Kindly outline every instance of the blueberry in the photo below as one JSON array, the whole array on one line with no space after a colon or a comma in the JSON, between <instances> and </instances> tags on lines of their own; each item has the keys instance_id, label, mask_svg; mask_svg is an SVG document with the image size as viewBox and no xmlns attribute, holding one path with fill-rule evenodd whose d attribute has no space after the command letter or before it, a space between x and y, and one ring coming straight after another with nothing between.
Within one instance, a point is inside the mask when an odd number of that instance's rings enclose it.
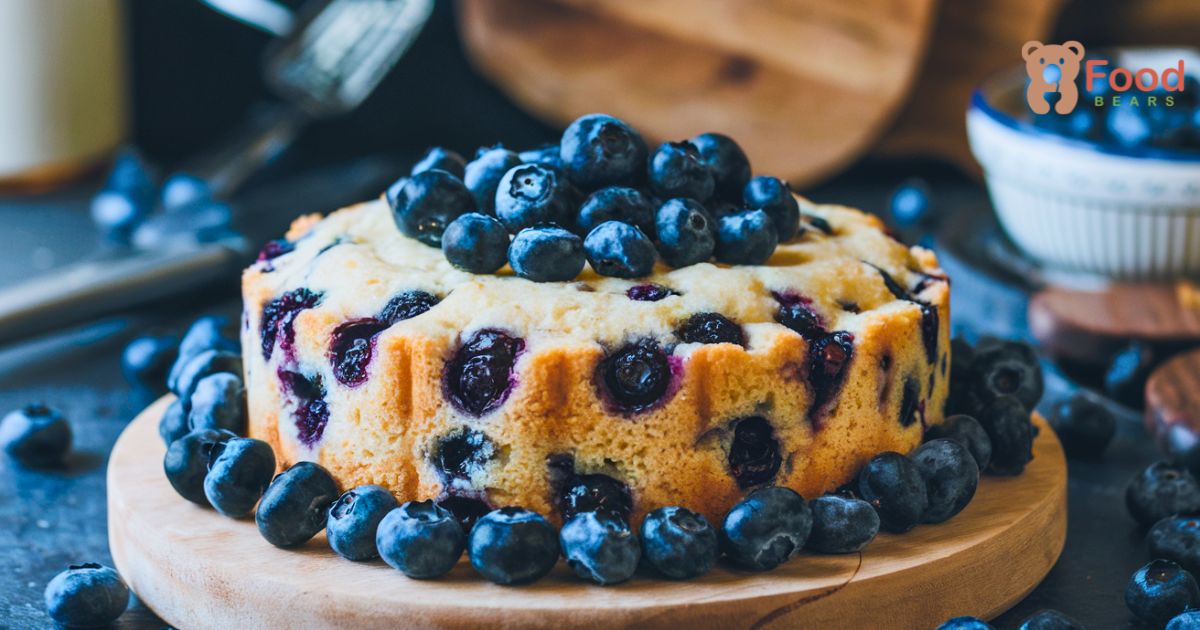
<instances>
[{"instance_id":1,"label":"blueberry","mask_svg":"<svg viewBox=\"0 0 1200 630\"><path fill-rule=\"evenodd\" d=\"M493 510L492 506L482 499L458 494L446 494L441 498L437 500L437 505L449 511L461 525L464 532L469 532L477 521Z\"/></svg>"},{"instance_id":2,"label":"blueberry","mask_svg":"<svg viewBox=\"0 0 1200 630\"><path fill-rule=\"evenodd\" d=\"M1180 613L1171 619L1166 625L1165 630L1200 630L1200 610L1189 610Z\"/></svg>"},{"instance_id":3,"label":"blueberry","mask_svg":"<svg viewBox=\"0 0 1200 630\"><path fill-rule=\"evenodd\" d=\"M262 309L260 325L261 347L264 359L269 361L276 345L286 352L290 351L294 342L294 321L302 311L314 308L321 305L325 294L305 288L299 288L283 294L265 304ZM174 389L175 393L180 393L180 389Z\"/></svg>"},{"instance_id":4,"label":"blueberry","mask_svg":"<svg viewBox=\"0 0 1200 630\"><path fill-rule=\"evenodd\" d=\"M971 391L984 405L1002 396L1014 396L1028 409L1034 409L1042 396L1044 387L1042 372L1034 351L1028 344L1012 341L998 341L977 348L971 361Z\"/></svg>"},{"instance_id":5,"label":"blueberry","mask_svg":"<svg viewBox=\"0 0 1200 630\"><path fill-rule=\"evenodd\" d=\"M1146 538L1151 557L1167 559L1179 564L1190 572L1194 573L1200 570L1200 518L1192 516L1169 516L1158 521L1150 528Z\"/></svg>"},{"instance_id":6,"label":"blueberry","mask_svg":"<svg viewBox=\"0 0 1200 630\"><path fill-rule=\"evenodd\" d=\"M609 476L602 474L576 474L572 473L563 482L558 493L558 505L560 516L564 522L586 512L605 512L613 514L623 519L628 519L632 511L633 503L631 493L627 485Z\"/></svg>"},{"instance_id":7,"label":"blueberry","mask_svg":"<svg viewBox=\"0 0 1200 630\"><path fill-rule=\"evenodd\" d=\"M185 499L202 506L209 506L204 487L212 452L221 444L238 436L227 431L208 429L201 429L186 434L169 445L164 456L163 465L167 479L179 495Z\"/></svg>"},{"instance_id":8,"label":"blueberry","mask_svg":"<svg viewBox=\"0 0 1200 630\"><path fill-rule=\"evenodd\" d=\"M953 517L966 507L975 494L979 479L979 470L976 461L966 447L956 441L948 439L936 439L923 444L910 455L925 482L928 504L921 517L922 523L941 523Z\"/></svg>"},{"instance_id":9,"label":"blueberry","mask_svg":"<svg viewBox=\"0 0 1200 630\"><path fill-rule=\"evenodd\" d=\"M681 342L706 344L729 343L745 347L745 335L740 325L726 317L717 313L698 313L691 316L676 328L675 333Z\"/></svg>"},{"instance_id":10,"label":"blueberry","mask_svg":"<svg viewBox=\"0 0 1200 630\"><path fill-rule=\"evenodd\" d=\"M167 382L168 388L174 392L179 392L178 381L181 373L191 359L206 351L213 350L234 353L240 352L239 344L228 337L225 331L229 324L228 320L223 317L207 316L198 319L192 323L180 342L177 354L177 358L171 368Z\"/></svg>"},{"instance_id":11,"label":"blueberry","mask_svg":"<svg viewBox=\"0 0 1200 630\"><path fill-rule=\"evenodd\" d=\"M562 168L562 163L559 144L553 143L543 145L535 148L519 152L518 157L521 163L534 164L538 164L546 166L551 166L561 170Z\"/></svg>"},{"instance_id":12,"label":"blueberry","mask_svg":"<svg viewBox=\"0 0 1200 630\"><path fill-rule=\"evenodd\" d=\"M560 144L560 155L563 167L574 184L587 191L613 185L634 186L641 180L647 157L647 149L644 141L638 132L622 121L604 114L589 114L576 119L564 131Z\"/></svg>"},{"instance_id":13,"label":"blueberry","mask_svg":"<svg viewBox=\"0 0 1200 630\"><path fill-rule=\"evenodd\" d=\"M753 570L770 570L796 556L805 545L813 526L813 516L810 507L799 494L786 487L774 486L755 490L732 508L724 517L721 534L721 546L725 554L738 565Z\"/></svg>"},{"instance_id":14,"label":"blueberry","mask_svg":"<svg viewBox=\"0 0 1200 630\"><path fill-rule=\"evenodd\" d=\"M718 535L703 516L676 505L656 509L645 516L641 528L642 554L648 563L668 578L682 580L694 578L709 572L716 562L718 554Z\"/></svg>"},{"instance_id":15,"label":"blueberry","mask_svg":"<svg viewBox=\"0 0 1200 630\"><path fill-rule=\"evenodd\" d=\"M1131 516L1141 525L1148 526L1163 518L1174 515L1192 515L1200 512L1200 482L1182 465L1159 461L1149 466L1133 478L1126 487L1125 498L1126 506Z\"/></svg>"},{"instance_id":16,"label":"blueberry","mask_svg":"<svg viewBox=\"0 0 1200 630\"><path fill-rule=\"evenodd\" d=\"M626 345L612 353L600 362L598 370L599 380L619 410L629 413L636 413L650 408L666 394L671 382L671 371L668 359L658 343L650 339L644 339Z\"/></svg>"},{"instance_id":17,"label":"blueberry","mask_svg":"<svg viewBox=\"0 0 1200 630\"><path fill-rule=\"evenodd\" d=\"M840 554L859 552L874 539L880 528L880 517L870 504L860 499L835 495L826 495L813 500L810 504L812 515L812 530L806 544L806 548L822 553Z\"/></svg>"},{"instance_id":18,"label":"blueberry","mask_svg":"<svg viewBox=\"0 0 1200 630\"><path fill-rule=\"evenodd\" d=\"M1010 396L1001 396L982 409L977 419L987 433L992 445L992 455L987 472L1000 475L1019 475L1032 458L1032 447L1034 435L1029 411L1017 398Z\"/></svg>"},{"instance_id":19,"label":"blueberry","mask_svg":"<svg viewBox=\"0 0 1200 630\"><path fill-rule=\"evenodd\" d=\"M170 212L152 214L136 225L133 231L131 242L138 249L160 249L178 247L194 247L196 243L208 243L241 239L241 236L233 232L230 226L233 218L233 212L229 205L213 200L201 200Z\"/></svg>"},{"instance_id":20,"label":"blueberry","mask_svg":"<svg viewBox=\"0 0 1200 630\"><path fill-rule=\"evenodd\" d=\"M494 443L483 433L471 429L463 428L438 440L433 453L433 460L445 486L449 486L461 481L467 482L496 456L498 451Z\"/></svg>"},{"instance_id":21,"label":"blueberry","mask_svg":"<svg viewBox=\"0 0 1200 630\"><path fill-rule=\"evenodd\" d=\"M930 193L929 186L923 180L915 178L902 182L892 194L890 202L890 212L895 224L904 227L911 227L919 225L927 221L930 217Z\"/></svg>"},{"instance_id":22,"label":"blueberry","mask_svg":"<svg viewBox=\"0 0 1200 630\"><path fill-rule=\"evenodd\" d=\"M57 411L40 404L31 404L7 414L0 423L0 446L8 456L24 467L46 468L61 465L72 444L72 430L66 419Z\"/></svg>"},{"instance_id":23,"label":"blueberry","mask_svg":"<svg viewBox=\"0 0 1200 630\"><path fill-rule=\"evenodd\" d=\"M387 489L376 485L363 485L345 492L330 506L326 521L327 538L331 548L342 557L354 561L366 561L379 557L376 542L376 534L381 522L387 514L398 506L396 499Z\"/></svg>"},{"instance_id":24,"label":"blueberry","mask_svg":"<svg viewBox=\"0 0 1200 630\"><path fill-rule=\"evenodd\" d=\"M165 210L169 212L186 208L196 203L212 200L212 190L207 182L193 175L183 172L178 172L171 175L164 181L159 195L161 204Z\"/></svg>"},{"instance_id":25,"label":"blueberry","mask_svg":"<svg viewBox=\"0 0 1200 630\"><path fill-rule=\"evenodd\" d=\"M135 150L125 150L118 155L102 189L93 199L91 205L91 216L96 225L110 235L123 239L153 210L157 187L148 168Z\"/></svg>"},{"instance_id":26,"label":"blueberry","mask_svg":"<svg viewBox=\"0 0 1200 630\"><path fill-rule=\"evenodd\" d=\"M368 369L373 357L377 335L388 328L389 324L374 318L365 318L344 323L335 328L331 335L329 354L334 375L338 382L349 387L355 387L366 381L369 375Z\"/></svg>"},{"instance_id":27,"label":"blueberry","mask_svg":"<svg viewBox=\"0 0 1200 630\"><path fill-rule=\"evenodd\" d=\"M475 416L480 416L494 410L503 404L515 384L514 367L517 359L525 347L524 341L497 330L485 329L477 332L463 344L447 365L444 377L444 387L450 401L459 409Z\"/></svg>"},{"instance_id":28,"label":"blueberry","mask_svg":"<svg viewBox=\"0 0 1200 630\"><path fill-rule=\"evenodd\" d=\"M188 421L188 408L183 399L175 398L164 412L159 424L159 433L165 444L169 445L189 432Z\"/></svg>"},{"instance_id":29,"label":"blueberry","mask_svg":"<svg viewBox=\"0 0 1200 630\"><path fill-rule=\"evenodd\" d=\"M517 507L504 507L490 513L479 520L470 532L467 547L471 564L480 575L497 584L512 585L533 582L549 573L559 557L558 537L553 526L542 516L532 511Z\"/></svg>"},{"instance_id":30,"label":"blueberry","mask_svg":"<svg viewBox=\"0 0 1200 630\"><path fill-rule=\"evenodd\" d=\"M327 392L320 376L310 376L297 372L281 369L277 373L281 381L281 388L291 399L293 423L297 430L297 438L310 448L320 440L329 419L329 408L325 397Z\"/></svg>"},{"instance_id":31,"label":"blueberry","mask_svg":"<svg viewBox=\"0 0 1200 630\"><path fill-rule=\"evenodd\" d=\"M1134 615L1145 622L1161 625L1188 609L1200 607L1200 589L1192 575L1172 561L1157 559L1143 566L1134 573L1125 591L1125 601L1127 606Z\"/></svg>"},{"instance_id":32,"label":"blueberry","mask_svg":"<svg viewBox=\"0 0 1200 630\"><path fill-rule=\"evenodd\" d=\"M1116 433L1116 419L1110 411L1101 404L1077 392L1069 398L1056 402L1051 409L1049 420L1069 457L1097 457L1102 454Z\"/></svg>"},{"instance_id":33,"label":"blueberry","mask_svg":"<svg viewBox=\"0 0 1200 630\"><path fill-rule=\"evenodd\" d=\"M328 509L339 497L337 484L326 469L312 462L303 461L295 464L273 479L263 495L255 515L256 524L262 537L277 547L286 548L300 545L308 541L325 527Z\"/></svg>"},{"instance_id":34,"label":"blueberry","mask_svg":"<svg viewBox=\"0 0 1200 630\"><path fill-rule=\"evenodd\" d=\"M234 518L239 518L250 513L267 487L275 473L276 461L273 450L265 441L248 438L234 438L213 445L209 454L210 460L208 472L203 483L204 492L209 504L222 514Z\"/></svg>"},{"instance_id":35,"label":"blueberry","mask_svg":"<svg viewBox=\"0 0 1200 630\"><path fill-rule=\"evenodd\" d=\"M549 223L566 226L573 220L572 192L570 186L554 168L533 164L525 164L514 167L505 173L499 183L496 191L494 207L496 216L509 232L516 233L526 228Z\"/></svg>"},{"instance_id":36,"label":"blueberry","mask_svg":"<svg viewBox=\"0 0 1200 630\"><path fill-rule=\"evenodd\" d=\"M701 161L713 174L715 181L715 194L722 199L735 202L741 200L742 190L751 179L751 167L747 157L739 145L731 138L722 134L709 132L693 137L688 142L697 149Z\"/></svg>"},{"instance_id":37,"label":"blueberry","mask_svg":"<svg viewBox=\"0 0 1200 630\"><path fill-rule=\"evenodd\" d=\"M662 198L687 198L702 202L707 201L713 194L715 186L714 173L708 165L703 162L697 148L688 141L663 143L650 155L648 167L648 181L653 192Z\"/></svg>"},{"instance_id":38,"label":"blueberry","mask_svg":"<svg viewBox=\"0 0 1200 630\"><path fill-rule=\"evenodd\" d=\"M240 355L232 352L213 350L207 350L192 357L181 369L175 382L174 392L181 398L189 401L200 382L207 377L217 374L227 374L238 376L242 374L242 361Z\"/></svg>"},{"instance_id":39,"label":"blueberry","mask_svg":"<svg viewBox=\"0 0 1200 630\"><path fill-rule=\"evenodd\" d=\"M626 292L626 296L631 300L636 301L644 301L653 302L661 300L674 295L679 295L678 293L667 287L655 284L642 284L630 287Z\"/></svg>"},{"instance_id":40,"label":"blueberry","mask_svg":"<svg viewBox=\"0 0 1200 630\"><path fill-rule=\"evenodd\" d=\"M667 263L672 267L679 268L706 261L711 258L716 247L715 228L706 211L698 202L688 199L671 199L659 206L655 221L659 252Z\"/></svg>"},{"instance_id":41,"label":"blueberry","mask_svg":"<svg viewBox=\"0 0 1200 630\"><path fill-rule=\"evenodd\" d=\"M1018 630L1086 630L1081 623L1059 611L1050 609L1044 609L1027 618Z\"/></svg>"},{"instance_id":42,"label":"blueberry","mask_svg":"<svg viewBox=\"0 0 1200 630\"><path fill-rule=\"evenodd\" d=\"M873 457L859 472L856 486L859 496L872 505L879 515L882 529L895 533L907 532L918 524L929 503L926 484L916 464L902 454L894 452L884 452Z\"/></svg>"},{"instance_id":43,"label":"blueberry","mask_svg":"<svg viewBox=\"0 0 1200 630\"><path fill-rule=\"evenodd\" d=\"M944 438L955 440L967 448L975 460L978 467L981 471L986 470L991 460L992 448L991 441L983 427L974 417L962 414L948 416L940 425L933 425L926 431L925 438L929 440Z\"/></svg>"},{"instance_id":44,"label":"blueberry","mask_svg":"<svg viewBox=\"0 0 1200 630\"><path fill-rule=\"evenodd\" d=\"M495 215L495 205L499 184L507 172L521 164L521 160L516 154L498 145L489 149L481 149L474 160L466 165L462 180L475 201L474 208L485 214Z\"/></svg>"},{"instance_id":45,"label":"blueberry","mask_svg":"<svg viewBox=\"0 0 1200 630\"><path fill-rule=\"evenodd\" d=\"M742 200L746 208L763 210L770 218L774 226L779 242L787 242L798 234L800 227L800 215L798 203L786 182L770 176L758 176L748 182L742 192Z\"/></svg>"},{"instance_id":46,"label":"blueberry","mask_svg":"<svg viewBox=\"0 0 1200 630\"><path fill-rule=\"evenodd\" d=\"M509 236L503 224L495 218L479 213L467 213L457 218L448 226L443 234L441 245L443 253L448 261L455 267L468 272L479 274L492 274L506 264L509 241Z\"/></svg>"},{"instance_id":47,"label":"blueberry","mask_svg":"<svg viewBox=\"0 0 1200 630\"><path fill-rule=\"evenodd\" d=\"M59 625L64 627L81 628L106 627L122 615L129 603L129 590L114 569L93 562L72 566L56 575L47 585L44 592L44 599L48 614Z\"/></svg>"},{"instance_id":48,"label":"blueberry","mask_svg":"<svg viewBox=\"0 0 1200 630\"><path fill-rule=\"evenodd\" d=\"M641 548L638 538L631 530L625 519L610 512L583 512L567 520L560 531L560 545L567 563L578 577L602 585L616 584L628 580L637 569L641 555Z\"/></svg>"},{"instance_id":49,"label":"blueberry","mask_svg":"<svg viewBox=\"0 0 1200 630\"><path fill-rule=\"evenodd\" d=\"M427 292L418 290L409 290L401 293L390 299L381 311L378 319L390 325L421 315L439 303L439 298Z\"/></svg>"},{"instance_id":50,"label":"blueberry","mask_svg":"<svg viewBox=\"0 0 1200 630\"><path fill-rule=\"evenodd\" d=\"M433 170L442 170L460 179L464 179L466 162L462 156L456 152L442 147L431 147L425 153L414 165L411 170L410 175L414 176L422 172Z\"/></svg>"},{"instance_id":51,"label":"blueberry","mask_svg":"<svg viewBox=\"0 0 1200 630\"><path fill-rule=\"evenodd\" d=\"M854 355L854 334L844 331L836 331L824 335L810 342L807 359L808 381L813 393L813 398L809 412L810 419L815 418L835 396L839 392Z\"/></svg>"},{"instance_id":52,"label":"blueberry","mask_svg":"<svg viewBox=\"0 0 1200 630\"><path fill-rule=\"evenodd\" d=\"M733 432L727 457L731 473L740 488L744 489L767 483L774 479L782 463L778 440L770 423L757 415L733 421Z\"/></svg>"},{"instance_id":53,"label":"blueberry","mask_svg":"<svg viewBox=\"0 0 1200 630\"><path fill-rule=\"evenodd\" d=\"M523 229L515 236L508 249L508 260L514 272L521 277L537 282L552 282L572 280L581 272L586 261L583 249L583 241L577 236L562 228L554 226L540 226Z\"/></svg>"},{"instance_id":54,"label":"blueberry","mask_svg":"<svg viewBox=\"0 0 1200 630\"><path fill-rule=\"evenodd\" d=\"M203 429L223 429L239 435L245 435L248 417L246 391L240 377L229 373L216 373L203 378L198 382L190 399L190 410L188 416L188 425L190 430Z\"/></svg>"},{"instance_id":55,"label":"blueberry","mask_svg":"<svg viewBox=\"0 0 1200 630\"><path fill-rule=\"evenodd\" d=\"M993 626L978 618L967 616L961 616L950 619L938 626L936 630L994 630Z\"/></svg>"},{"instance_id":56,"label":"blueberry","mask_svg":"<svg viewBox=\"0 0 1200 630\"><path fill-rule=\"evenodd\" d=\"M378 554L387 564L413 579L432 579L446 574L456 565L464 550L466 538L463 527L451 512L430 500L420 501L409 501L391 510L377 520L377 531L373 538L373 546L378 549Z\"/></svg>"},{"instance_id":57,"label":"blueberry","mask_svg":"<svg viewBox=\"0 0 1200 630\"><path fill-rule=\"evenodd\" d=\"M810 299L792 293L777 293L773 296L781 304L775 316L776 321L799 334L810 343L827 335L822 318L812 308Z\"/></svg>"},{"instance_id":58,"label":"blueberry","mask_svg":"<svg viewBox=\"0 0 1200 630\"><path fill-rule=\"evenodd\" d=\"M395 223L402 234L433 247L439 247L443 232L448 224L461 215L476 210L477 202L462 180L445 171L430 169L397 183L398 189L387 191Z\"/></svg>"},{"instance_id":59,"label":"blueberry","mask_svg":"<svg viewBox=\"0 0 1200 630\"><path fill-rule=\"evenodd\" d=\"M586 234L601 224L610 221L618 221L638 227L646 235L655 234L655 210L650 200L641 192L633 188L613 186L600 189L588 196L578 210L577 224L582 234Z\"/></svg>"},{"instance_id":60,"label":"blueberry","mask_svg":"<svg viewBox=\"0 0 1200 630\"><path fill-rule=\"evenodd\" d=\"M156 390L165 389L167 376L177 356L177 339L169 336L140 336L130 341L125 347L122 353L121 364L124 375L131 383Z\"/></svg>"},{"instance_id":61,"label":"blueberry","mask_svg":"<svg viewBox=\"0 0 1200 630\"><path fill-rule=\"evenodd\" d=\"M774 252L778 243L776 228L767 214L761 210L751 210L722 217L718 222L715 251L716 260L727 264L760 265L766 262Z\"/></svg>"},{"instance_id":62,"label":"blueberry","mask_svg":"<svg viewBox=\"0 0 1200 630\"><path fill-rule=\"evenodd\" d=\"M615 221L608 221L599 225L589 233L583 242L583 246L586 258L596 272L604 276L623 278L633 278L645 276L650 274L657 259L655 247L640 229L632 225Z\"/></svg>"},{"instance_id":63,"label":"blueberry","mask_svg":"<svg viewBox=\"0 0 1200 630\"><path fill-rule=\"evenodd\" d=\"M1132 341L1113 356L1104 375L1104 391L1115 400L1127 406L1137 409L1143 406L1146 381L1162 359L1151 345L1138 341Z\"/></svg>"}]
</instances>

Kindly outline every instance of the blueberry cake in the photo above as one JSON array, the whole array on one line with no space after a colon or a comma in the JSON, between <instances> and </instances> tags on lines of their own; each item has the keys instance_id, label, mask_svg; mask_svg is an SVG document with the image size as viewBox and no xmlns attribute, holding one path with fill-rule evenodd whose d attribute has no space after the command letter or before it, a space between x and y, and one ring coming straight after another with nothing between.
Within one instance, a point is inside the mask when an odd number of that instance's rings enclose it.
<instances>
[{"instance_id":1,"label":"blueberry cake","mask_svg":"<svg viewBox=\"0 0 1200 630\"><path fill-rule=\"evenodd\" d=\"M271 444L282 469L302 460L323 464L343 488L378 483L402 500L431 498L465 518L511 504L533 509L560 523L576 513L606 506L635 520L661 505L685 505L715 522L750 490L767 485L785 485L810 498L846 484L871 457L883 451L909 452L921 443L925 429L942 421L949 379L949 286L932 252L895 241L876 218L853 209L798 200L801 220L760 265L701 261L674 269L658 258L646 276L600 275L591 263L567 281L536 282L503 267L493 273L472 273L450 263L440 250L403 228L390 195L321 217L302 217L244 273L242 338L251 435Z\"/></svg>"}]
</instances>

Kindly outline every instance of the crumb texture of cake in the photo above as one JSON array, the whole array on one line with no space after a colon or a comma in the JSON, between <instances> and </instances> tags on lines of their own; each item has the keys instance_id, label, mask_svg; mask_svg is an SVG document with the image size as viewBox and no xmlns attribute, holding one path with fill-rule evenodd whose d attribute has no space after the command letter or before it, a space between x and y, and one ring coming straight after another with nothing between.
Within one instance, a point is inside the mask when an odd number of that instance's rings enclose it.
<instances>
[{"instance_id":1,"label":"crumb texture of cake","mask_svg":"<svg viewBox=\"0 0 1200 630\"><path fill-rule=\"evenodd\" d=\"M605 506L639 521L650 509L681 504L716 522L752 488L782 484L811 499L844 485L871 456L883 451L909 452L920 444L925 428L941 422L949 374L949 285L932 252L904 246L886 234L880 221L856 210L798 200L808 228L778 247L765 266L736 266L702 263L674 270L660 263L647 278L628 280L599 276L588 267L572 282L536 283L514 276L507 266L495 275L475 275L452 268L440 251L400 234L383 199L295 222L282 247L274 246L243 274L243 344L252 437L269 441L282 468L303 460L324 465L345 489L364 484L382 484L401 500L435 498L460 515L517 504L561 522L564 515Z\"/></svg>"}]
</instances>

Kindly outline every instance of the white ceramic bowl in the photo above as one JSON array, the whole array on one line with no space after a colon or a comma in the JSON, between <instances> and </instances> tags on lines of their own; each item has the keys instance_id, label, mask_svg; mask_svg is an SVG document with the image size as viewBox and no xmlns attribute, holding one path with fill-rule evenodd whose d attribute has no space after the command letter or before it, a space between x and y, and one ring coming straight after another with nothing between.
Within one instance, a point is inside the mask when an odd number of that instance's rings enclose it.
<instances>
[{"instance_id":1,"label":"white ceramic bowl","mask_svg":"<svg viewBox=\"0 0 1200 630\"><path fill-rule=\"evenodd\" d=\"M967 130L972 152L982 167L1000 224L1019 248L1042 263L1065 270L1089 272L1120 279L1161 279L1200 274L1200 153L1148 148L1126 148L1063 137L1033 126L1024 98L1024 70L1019 69L988 80L974 93L967 114ZM1189 74L1200 65L1194 50L1185 52Z\"/></svg>"}]
</instances>

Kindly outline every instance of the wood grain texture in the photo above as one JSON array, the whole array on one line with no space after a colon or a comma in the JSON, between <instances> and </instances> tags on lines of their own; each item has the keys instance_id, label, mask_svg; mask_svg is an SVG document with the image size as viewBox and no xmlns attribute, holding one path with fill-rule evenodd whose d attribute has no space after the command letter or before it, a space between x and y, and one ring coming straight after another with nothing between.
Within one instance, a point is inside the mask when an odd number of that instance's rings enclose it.
<instances>
[{"instance_id":1,"label":"wood grain texture","mask_svg":"<svg viewBox=\"0 0 1200 630\"><path fill-rule=\"evenodd\" d=\"M952 615L969 614L991 619L1022 599L1045 575L1061 553L1066 531L1066 470L1062 450L1052 430L1039 418L1034 460L1022 476L1014 478L985 477L968 508L947 524L919 527L906 535L881 534L862 554L827 556L804 554L773 573L753 574L720 567L699 580L676 582L638 577L623 585L605 588L580 583L561 562L549 577L526 587L500 587L478 578L465 560L445 578L432 581L409 580L380 562L360 564L338 559L320 536L295 551L276 550L260 537L252 520L232 520L185 502L174 494L161 471L162 445L155 427L169 400L163 398L132 422L113 449L108 472L109 534L116 566L139 597L165 620L182 629L217 627L291 628L438 627L442 628L685 627L757 628L838 627L931 628Z\"/></svg>"},{"instance_id":2,"label":"wood grain texture","mask_svg":"<svg viewBox=\"0 0 1200 630\"><path fill-rule=\"evenodd\" d=\"M812 182L847 164L873 143L898 111L915 77L933 17L934 0L840 3L817 0L779 0L741 5L713 1L653 0L648 2L513 0L463 0L460 4L460 26L469 55L480 70L502 86L516 101L545 119L562 125L583 114L600 111L619 116L639 128L651 143L686 138L707 130L731 134L746 150L756 171L788 178L795 186Z\"/></svg>"}]
</instances>

